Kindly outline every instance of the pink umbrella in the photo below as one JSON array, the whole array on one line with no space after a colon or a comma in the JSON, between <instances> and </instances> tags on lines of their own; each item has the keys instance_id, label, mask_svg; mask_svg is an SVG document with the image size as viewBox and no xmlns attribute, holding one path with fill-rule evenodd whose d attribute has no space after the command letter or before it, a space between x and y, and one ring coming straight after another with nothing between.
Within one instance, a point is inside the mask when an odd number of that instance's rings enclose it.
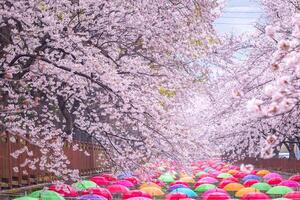
<instances>
[{"instance_id":1,"label":"pink umbrella","mask_svg":"<svg viewBox=\"0 0 300 200\"><path fill-rule=\"evenodd\" d=\"M234 182L238 182L240 181L236 178L234 177L230 177L223 179L223 181L226 180L232 180Z\"/></svg>"},{"instance_id":2,"label":"pink umbrella","mask_svg":"<svg viewBox=\"0 0 300 200\"><path fill-rule=\"evenodd\" d=\"M295 192L290 192L284 195L284 198L287 198L293 200L299 200L300 198L300 191L293 191Z\"/></svg>"},{"instance_id":3,"label":"pink umbrella","mask_svg":"<svg viewBox=\"0 0 300 200\"><path fill-rule=\"evenodd\" d=\"M120 180L115 182L114 183L114 184L121 185L128 187L134 187L134 184L131 182L127 180Z\"/></svg>"},{"instance_id":4,"label":"pink umbrella","mask_svg":"<svg viewBox=\"0 0 300 200\"><path fill-rule=\"evenodd\" d=\"M298 182L290 180L285 180L279 183L280 186L286 186L291 188L295 188L293 189L300 187L300 184Z\"/></svg>"},{"instance_id":5,"label":"pink umbrella","mask_svg":"<svg viewBox=\"0 0 300 200\"><path fill-rule=\"evenodd\" d=\"M282 182L282 179L277 177L278 178L274 177L276 178L271 178L267 180L267 183L273 186L276 185L277 185Z\"/></svg>"},{"instance_id":6,"label":"pink umbrella","mask_svg":"<svg viewBox=\"0 0 300 200\"><path fill-rule=\"evenodd\" d=\"M176 184L179 184L186 185L188 188L189 184L187 183L182 181L176 180L178 181L175 181L171 183L170 182L170 186L172 186Z\"/></svg>"},{"instance_id":7,"label":"pink umbrella","mask_svg":"<svg viewBox=\"0 0 300 200\"><path fill-rule=\"evenodd\" d=\"M209 194L214 193L223 193L227 194L227 192L225 190L216 188L214 189L209 189L204 192L201 196L202 198L206 198Z\"/></svg>"},{"instance_id":8,"label":"pink umbrella","mask_svg":"<svg viewBox=\"0 0 300 200\"><path fill-rule=\"evenodd\" d=\"M115 185L110 185L106 188L112 193L123 193L123 194L128 192L129 190L126 186L114 184Z\"/></svg>"},{"instance_id":9,"label":"pink umbrella","mask_svg":"<svg viewBox=\"0 0 300 200\"><path fill-rule=\"evenodd\" d=\"M271 198L267 195L263 193L259 192L253 192L249 193L244 196L243 196L241 200L271 200Z\"/></svg>"},{"instance_id":10,"label":"pink umbrella","mask_svg":"<svg viewBox=\"0 0 300 200\"><path fill-rule=\"evenodd\" d=\"M218 183L219 182L216 178L210 177L206 177L202 178L198 181L202 181L207 182L211 184Z\"/></svg>"},{"instance_id":11,"label":"pink umbrella","mask_svg":"<svg viewBox=\"0 0 300 200\"><path fill-rule=\"evenodd\" d=\"M152 200L152 198L142 197L133 197L131 198L126 199L128 200Z\"/></svg>"},{"instance_id":12,"label":"pink umbrella","mask_svg":"<svg viewBox=\"0 0 300 200\"><path fill-rule=\"evenodd\" d=\"M298 175L294 175L289 178L289 180L296 181L296 182L300 182L300 174L296 174Z\"/></svg>"},{"instance_id":13,"label":"pink umbrella","mask_svg":"<svg viewBox=\"0 0 300 200\"><path fill-rule=\"evenodd\" d=\"M51 185L48 189L56 192L62 195L62 196L69 197L74 197L78 196L78 194L76 190L70 186L65 184L59 184L55 185Z\"/></svg>"},{"instance_id":14,"label":"pink umbrella","mask_svg":"<svg viewBox=\"0 0 300 200\"><path fill-rule=\"evenodd\" d=\"M227 184L232 183L234 183L234 181L230 180L223 180L223 182L222 180L218 186L220 188L224 188Z\"/></svg>"},{"instance_id":15,"label":"pink umbrella","mask_svg":"<svg viewBox=\"0 0 300 200\"><path fill-rule=\"evenodd\" d=\"M246 181L245 181L243 185L246 187L250 187L254 184L259 182L259 181L254 179L250 179Z\"/></svg>"},{"instance_id":16,"label":"pink umbrella","mask_svg":"<svg viewBox=\"0 0 300 200\"><path fill-rule=\"evenodd\" d=\"M214 192L216 193L211 193L206 196L207 197L202 197L202 200L230 200L230 196L226 193L218 192Z\"/></svg>"},{"instance_id":17,"label":"pink umbrella","mask_svg":"<svg viewBox=\"0 0 300 200\"><path fill-rule=\"evenodd\" d=\"M90 179L90 180L96 183L96 184L100 186L104 186L109 185L110 182L104 177L100 176L96 176L91 178Z\"/></svg>"},{"instance_id":18,"label":"pink umbrella","mask_svg":"<svg viewBox=\"0 0 300 200\"><path fill-rule=\"evenodd\" d=\"M281 178L282 180L282 176L280 174L276 173L270 173L266 174L264 177L263 175L264 180L268 180L272 178Z\"/></svg>"},{"instance_id":19,"label":"pink umbrella","mask_svg":"<svg viewBox=\"0 0 300 200\"><path fill-rule=\"evenodd\" d=\"M102 177L104 177L109 181L116 181L117 179L113 174L105 173L101 174Z\"/></svg>"},{"instance_id":20,"label":"pink umbrella","mask_svg":"<svg viewBox=\"0 0 300 200\"><path fill-rule=\"evenodd\" d=\"M127 180L131 182L135 185L137 185L139 182L138 178L131 176L133 177L127 177L123 180Z\"/></svg>"},{"instance_id":21,"label":"pink umbrella","mask_svg":"<svg viewBox=\"0 0 300 200\"><path fill-rule=\"evenodd\" d=\"M247 175L249 174L243 172L239 172L233 175L235 178L242 178L246 176Z\"/></svg>"}]
</instances>

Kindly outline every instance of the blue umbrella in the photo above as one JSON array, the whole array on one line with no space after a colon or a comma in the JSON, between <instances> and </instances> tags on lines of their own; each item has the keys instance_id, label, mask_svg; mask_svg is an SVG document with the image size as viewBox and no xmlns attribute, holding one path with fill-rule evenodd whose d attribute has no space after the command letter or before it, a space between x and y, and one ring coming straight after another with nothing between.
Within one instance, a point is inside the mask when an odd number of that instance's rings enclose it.
<instances>
[{"instance_id":1,"label":"blue umbrella","mask_svg":"<svg viewBox=\"0 0 300 200\"><path fill-rule=\"evenodd\" d=\"M124 179L128 177L130 177L134 175L133 172L129 171L122 171L124 172L120 172L117 176L118 179Z\"/></svg>"},{"instance_id":2,"label":"blue umbrella","mask_svg":"<svg viewBox=\"0 0 300 200\"><path fill-rule=\"evenodd\" d=\"M197 194L192 190L188 188L176 188L178 189L174 189L171 193L181 193L185 194L190 197L197 197Z\"/></svg>"},{"instance_id":3,"label":"blue umbrella","mask_svg":"<svg viewBox=\"0 0 300 200\"><path fill-rule=\"evenodd\" d=\"M83 195L77 198L76 200L106 200L108 199L104 197L99 195L93 194L86 194L88 195Z\"/></svg>"},{"instance_id":4,"label":"blue umbrella","mask_svg":"<svg viewBox=\"0 0 300 200\"><path fill-rule=\"evenodd\" d=\"M174 190L174 189L183 188L187 188L187 186L182 184L175 184L171 186L168 188L168 192L169 190L170 192Z\"/></svg>"},{"instance_id":5,"label":"blue umbrella","mask_svg":"<svg viewBox=\"0 0 300 200\"><path fill-rule=\"evenodd\" d=\"M258 176L254 175L249 175L245 176L242 180L244 182L248 180L256 180L260 181L262 179Z\"/></svg>"}]
</instances>

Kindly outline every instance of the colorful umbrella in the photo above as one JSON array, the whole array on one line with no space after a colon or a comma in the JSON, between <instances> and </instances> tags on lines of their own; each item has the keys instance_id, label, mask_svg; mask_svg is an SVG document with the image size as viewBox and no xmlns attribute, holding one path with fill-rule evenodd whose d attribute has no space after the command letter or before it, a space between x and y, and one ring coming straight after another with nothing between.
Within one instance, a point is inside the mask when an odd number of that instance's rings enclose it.
<instances>
[{"instance_id":1,"label":"colorful umbrella","mask_svg":"<svg viewBox=\"0 0 300 200\"><path fill-rule=\"evenodd\" d=\"M262 177L270 173L270 171L266 170L260 170L255 174Z\"/></svg>"},{"instance_id":2,"label":"colorful umbrella","mask_svg":"<svg viewBox=\"0 0 300 200\"><path fill-rule=\"evenodd\" d=\"M207 197L202 197L202 200L230 200L230 196L228 194L219 192L214 192L216 193L211 193L206 196Z\"/></svg>"},{"instance_id":3,"label":"colorful umbrella","mask_svg":"<svg viewBox=\"0 0 300 200\"><path fill-rule=\"evenodd\" d=\"M39 190L34 192L29 195L31 197L37 198L41 200L64 200L64 198L56 192L49 190Z\"/></svg>"},{"instance_id":4,"label":"colorful umbrella","mask_svg":"<svg viewBox=\"0 0 300 200\"><path fill-rule=\"evenodd\" d=\"M261 192L251 192L253 193L249 193L242 197L241 200L271 200L271 198L267 195Z\"/></svg>"},{"instance_id":5,"label":"colorful umbrella","mask_svg":"<svg viewBox=\"0 0 300 200\"><path fill-rule=\"evenodd\" d=\"M104 197L99 195L93 194L85 194L87 195L83 195L75 199L78 200L108 200Z\"/></svg>"},{"instance_id":6,"label":"colorful umbrella","mask_svg":"<svg viewBox=\"0 0 300 200\"><path fill-rule=\"evenodd\" d=\"M250 179L250 180L245 181L243 185L246 187L250 187L254 184L260 182L257 180Z\"/></svg>"},{"instance_id":7,"label":"colorful umbrella","mask_svg":"<svg viewBox=\"0 0 300 200\"><path fill-rule=\"evenodd\" d=\"M164 182L169 183L174 182L174 179L172 175L168 173L164 173L166 174L161 175L158 179Z\"/></svg>"},{"instance_id":8,"label":"colorful umbrella","mask_svg":"<svg viewBox=\"0 0 300 200\"><path fill-rule=\"evenodd\" d=\"M74 184L73 183L73 187L77 189L78 190L84 190L88 188L95 187L97 187L97 184L95 182L86 180L81 180L83 181L79 181Z\"/></svg>"},{"instance_id":9,"label":"colorful umbrella","mask_svg":"<svg viewBox=\"0 0 300 200\"><path fill-rule=\"evenodd\" d=\"M205 177L203 178L202 178L198 181L204 181L211 184L218 183L219 182L216 178L210 177Z\"/></svg>"},{"instance_id":10,"label":"colorful umbrella","mask_svg":"<svg viewBox=\"0 0 300 200\"><path fill-rule=\"evenodd\" d=\"M261 191L267 191L272 188L268 183L256 183L251 186L251 187L255 188Z\"/></svg>"},{"instance_id":11,"label":"colorful umbrella","mask_svg":"<svg viewBox=\"0 0 300 200\"><path fill-rule=\"evenodd\" d=\"M145 182L147 183L143 183L142 186L141 184L139 188L141 189L145 187L156 187L160 189L161 189L161 187L155 183L151 182Z\"/></svg>"},{"instance_id":12,"label":"colorful umbrella","mask_svg":"<svg viewBox=\"0 0 300 200\"><path fill-rule=\"evenodd\" d=\"M300 184L298 182L290 180L285 180L279 183L280 186L287 186L287 187L295 189L300 187Z\"/></svg>"},{"instance_id":13,"label":"colorful umbrella","mask_svg":"<svg viewBox=\"0 0 300 200\"><path fill-rule=\"evenodd\" d=\"M85 189L87 190L82 191L82 194L94 194L102 196L109 200L112 200L113 199L111 194L107 189L103 188L92 187L90 188Z\"/></svg>"},{"instance_id":14,"label":"colorful umbrella","mask_svg":"<svg viewBox=\"0 0 300 200\"><path fill-rule=\"evenodd\" d=\"M234 183L235 183L235 182L231 180L226 180L226 179L222 181L221 181L219 185L217 186L220 188L224 188L227 184Z\"/></svg>"},{"instance_id":15,"label":"colorful umbrella","mask_svg":"<svg viewBox=\"0 0 300 200\"><path fill-rule=\"evenodd\" d=\"M182 184L176 184L174 185L169 187L168 190L168 191L172 192L171 191L178 188L187 188L187 186Z\"/></svg>"},{"instance_id":16,"label":"colorful umbrella","mask_svg":"<svg viewBox=\"0 0 300 200\"><path fill-rule=\"evenodd\" d=\"M280 174L276 173L268 173L267 175L263 176L264 180L268 180L274 178L281 178L282 180L282 176Z\"/></svg>"},{"instance_id":17,"label":"colorful umbrella","mask_svg":"<svg viewBox=\"0 0 300 200\"><path fill-rule=\"evenodd\" d=\"M203 193L204 192L208 190L208 189L212 189L216 188L216 186L212 184L203 184L199 186L194 190L197 192Z\"/></svg>"},{"instance_id":18,"label":"colorful umbrella","mask_svg":"<svg viewBox=\"0 0 300 200\"><path fill-rule=\"evenodd\" d=\"M194 175L197 177L198 177L204 174L208 174L206 172L202 171L198 172Z\"/></svg>"},{"instance_id":19,"label":"colorful umbrella","mask_svg":"<svg viewBox=\"0 0 300 200\"><path fill-rule=\"evenodd\" d=\"M247 188L243 188L237 191L235 194L236 197L240 198L244 196L249 193L258 192L260 191L254 188L248 187Z\"/></svg>"},{"instance_id":20,"label":"colorful umbrella","mask_svg":"<svg viewBox=\"0 0 300 200\"><path fill-rule=\"evenodd\" d=\"M277 185L282 182L282 179L278 177L276 178L271 178L267 180L267 183L273 186Z\"/></svg>"},{"instance_id":21,"label":"colorful umbrella","mask_svg":"<svg viewBox=\"0 0 300 200\"><path fill-rule=\"evenodd\" d=\"M117 185L122 185L128 187L134 187L134 185L131 181L125 180L119 180L113 183Z\"/></svg>"},{"instance_id":22,"label":"colorful umbrella","mask_svg":"<svg viewBox=\"0 0 300 200\"><path fill-rule=\"evenodd\" d=\"M284 195L288 193L294 191L290 188L285 186L276 186L272 188L267 191L267 194L272 195Z\"/></svg>"},{"instance_id":23,"label":"colorful umbrella","mask_svg":"<svg viewBox=\"0 0 300 200\"><path fill-rule=\"evenodd\" d=\"M78 192L72 187L70 185L62 184L58 184L54 185L51 185L49 188L49 190L54 191L58 193L63 196L68 197L74 197L78 196Z\"/></svg>"},{"instance_id":24,"label":"colorful umbrella","mask_svg":"<svg viewBox=\"0 0 300 200\"><path fill-rule=\"evenodd\" d=\"M300 182L300 174L296 175L294 175L289 178L289 180L294 180L292 181Z\"/></svg>"},{"instance_id":25,"label":"colorful umbrella","mask_svg":"<svg viewBox=\"0 0 300 200\"><path fill-rule=\"evenodd\" d=\"M227 192L225 190L217 188L213 188L215 189L209 189L207 190L203 193L202 193L201 197L202 199L207 197L209 194L214 193L223 193L227 194Z\"/></svg>"},{"instance_id":26,"label":"colorful umbrella","mask_svg":"<svg viewBox=\"0 0 300 200\"><path fill-rule=\"evenodd\" d=\"M218 175L217 178L224 179L230 177L232 177L232 175L228 173L222 173Z\"/></svg>"},{"instance_id":27,"label":"colorful umbrella","mask_svg":"<svg viewBox=\"0 0 300 200\"><path fill-rule=\"evenodd\" d=\"M111 185L107 187L107 190L111 193L125 193L129 191L129 190L126 186L120 185L113 184L115 185Z\"/></svg>"},{"instance_id":28,"label":"colorful umbrella","mask_svg":"<svg viewBox=\"0 0 300 200\"><path fill-rule=\"evenodd\" d=\"M177 192L182 193L188 195L190 197L197 197L197 194L192 190L188 188L179 188L174 190L170 193L179 193Z\"/></svg>"},{"instance_id":29,"label":"colorful umbrella","mask_svg":"<svg viewBox=\"0 0 300 200\"><path fill-rule=\"evenodd\" d=\"M125 177L127 178L123 179L131 182L135 185L137 185L139 183L139 179L135 177L131 176L133 177Z\"/></svg>"},{"instance_id":30,"label":"colorful umbrella","mask_svg":"<svg viewBox=\"0 0 300 200\"><path fill-rule=\"evenodd\" d=\"M193 178L193 177L186 176L188 177L184 177L180 178L180 182L181 181L188 183L194 183L195 181Z\"/></svg>"},{"instance_id":31,"label":"colorful umbrella","mask_svg":"<svg viewBox=\"0 0 300 200\"><path fill-rule=\"evenodd\" d=\"M142 197L133 197L131 198L126 199L128 200L152 200L152 198Z\"/></svg>"},{"instance_id":32,"label":"colorful umbrella","mask_svg":"<svg viewBox=\"0 0 300 200\"><path fill-rule=\"evenodd\" d=\"M160 188L154 187L144 187L140 189L142 191L147 193L151 196L160 196L164 195L164 193Z\"/></svg>"},{"instance_id":33,"label":"colorful umbrella","mask_svg":"<svg viewBox=\"0 0 300 200\"><path fill-rule=\"evenodd\" d=\"M141 197L152 198L150 197L152 196L147 193L143 191L139 190L130 190L132 191L128 191L128 192L123 194L122 198L123 200L128 199L134 197Z\"/></svg>"},{"instance_id":34,"label":"colorful umbrella","mask_svg":"<svg viewBox=\"0 0 300 200\"><path fill-rule=\"evenodd\" d=\"M248 175L247 173L243 172L239 172L233 175L235 178L243 178Z\"/></svg>"},{"instance_id":35,"label":"colorful umbrella","mask_svg":"<svg viewBox=\"0 0 300 200\"><path fill-rule=\"evenodd\" d=\"M233 175L239 172L238 170L232 169L227 172L228 173L230 174Z\"/></svg>"},{"instance_id":36,"label":"colorful umbrella","mask_svg":"<svg viewBox=\"0 0 300 200\"><path fill-rule=\"evenodd\" d=\"M179 193L172 193L168 194L165 196L163 200L180 200L184 198L188 198L188 195L187 194Z\"/></svg>"},{"instance_id":37,"label":"colorful umbrella","mask_svg":"<svg viewBox=\"0 0 300 200\"><path fill-rule=\"evenodd\" d=\"M112 174L104 173L100 175L103 177L104 177L109 181L115 181L118 179Z\"/></svg>"},{"instance_id":38,"label":"colorful umbrella","mask_svg":"<svg viewBox=\"0 0 300 200\"><path fill-rule=\"evenodd\" d=\"M25 197L21 197L13 199L14 200L39 200L36 198L31 197L27 196L23 196Z\"/></svg>"},{"instance_id":39,"label":"colorful umbrella","mask_svg":"<svg viewBox=\"0 0 300 200\"><path fill-rule=\"evenodd\" d=\"M299 200L300 198L300 191L293 191L295 192L290 192L284 195L284 197L292 200Z\"/></svg>"},{"instance_id":40,"label":"colorful umbrella","mask_svg":"<svg viewBox=\"0 0 300 200\"><path fill-rule=\"evenodd\" d=\"M235 192L245 187L241 184L239 183L230 183L228 184L224 187L224 190L232 192Z\"/></svg>"},{"instance_id":41,"label":"colorful umbrella","mask_svg":"<svg viewBox=\"0 0 300 200\"><path fill-rule=\"evenodd\" d=\"M95 176L91 178L90 177L90 181L92 181L96 183L97 185L101 186L105 186L110 184L110 181L106 178L102 176Z\"/></svg>"},{"instance_id":42,"label":"colorful umbrella","mask_svg":"<svg viewBox=\"0 0 300 200\"><path fill-rule=\"evenodd\" d=\"M171 183L170 182L170 186L172 186L176 184L179 184L186 185L188 188L189 184L187 183L182 181L176 180L178 181L175 181Z\"/></svg>"},{"instance_id":43,"label":"colorful umbrella","mask_svg":"<svg viewBox=\"0 0 300 200\"><path fill-rule=\"evenodd\" d=\"M262 179L258 176L254 175L248 175L242 178L243 183L244 182L248 180L256 180L260 181Z\"/></svg>"},{"instance_id":44,"label":"colorful umbrella","mask_svg":"<svg viewBox=\"0 0 300 200\"><path fill-rule=\"evenodd\" d=\"M204 184L211 184L209 182L205 181L197 181L194 185L193 187L196 188L201 185Z\"/></svg>"}]
</instances>

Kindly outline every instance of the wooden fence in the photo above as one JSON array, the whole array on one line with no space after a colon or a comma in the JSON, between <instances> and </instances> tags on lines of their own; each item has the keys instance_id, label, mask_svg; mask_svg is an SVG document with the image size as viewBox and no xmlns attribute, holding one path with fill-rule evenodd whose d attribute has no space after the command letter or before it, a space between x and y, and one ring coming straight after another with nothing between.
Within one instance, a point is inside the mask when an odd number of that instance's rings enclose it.
<instances>
[{"instance_id":1,"label":"wooden fence","mask_svg":"<svg viewBox=\"0 0 300 200\"><path fill-rule=\"evenodd\" d=\"M33 170L28 167L24 167L17 172L12 168L19 167L25 160L29 156L25 153L21 154L17 159L13 158L11 155L14 151L20 149L25 146L27 146L29 151L33 152L32 158L39 158L41 154L38 146L30 144L28 140L10 134L6 132L0 134L0 189L6 189L48 182L57 178L51 174L41 170L37 166L37 169ZM72 144L65 143L64 152L70 161L69 168L73 169L77 169L80 171L80 175L87 175L92 174L98 171L105 171L109 170L109 166L102 165L105 163L106 157L103 153L102 149L97 145L91 143L87 143L76 141L76 142L83 151L72 151ZM87 151L91 156L85 156L84 151ZM22 170L26 170L27 174L25 176Z\"/></svg>"},{"instance_id":2,"label":"wooden fence","mask_svg":"<svg viewBox=\"0 0 300 200\"><path fill-rule=\"evenodd\" d=\"M247 158L242 161L237 162L239 163L252 164L257 168L263 168L286 172L293 173L300 173L300 160L289 159L275 158L268 159L254 158Z\"/></svg>"}]
</instances>

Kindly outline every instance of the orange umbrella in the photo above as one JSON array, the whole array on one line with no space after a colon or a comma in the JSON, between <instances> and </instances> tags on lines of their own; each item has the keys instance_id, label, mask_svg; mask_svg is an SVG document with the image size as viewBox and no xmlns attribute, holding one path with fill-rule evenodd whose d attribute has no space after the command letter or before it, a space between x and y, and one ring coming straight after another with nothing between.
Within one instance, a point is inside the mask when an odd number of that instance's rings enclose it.
<instances>
[{"instance_id":1,"label":"orange umbrella","mask_svg":"<svg viewBox=\"0 0 300 200\"><path fill-rule=\"evenodd\" d=\"M193 177L187 176L185 177L180 178L180 182L181 181L188 183L195 183L195 179L194 181Z\"/></svg>"},{"instance_id":2,"label":"orange umbrella","mask_svg":"<svg viewBox=\"0 0 300 200\"><path fill-rule=\"evenodd\" d=\"M224 187L224 190L232 192L233 191L234 192L238 191L243 188L245 187L241 184L239 183L230 183L228 184Z\"/></svg>"},{"instance_id":3,"label":"orange umbrella","mask_svg":"<svg viewBox=\"0 0 300 200\"><path fill-rule=\"evenodd\" d=\"M262 177L270 173L270 171L266 170L260 170L255 174Z\"/></svg>"},{"instance_id":4,"label":"orange umbrella","mask_svg":"<svg viewBox=\"0 0 300 200\"><path fill-rule=\"evenodd\" d=\"M140 185L139 189L141 189L145 187L155 187L161 189L161 187L155 183L151 182L145 182L147 183L142 183L144 184Z\"/></svg>"},{"instance_id":5,"label":"orange umbrella","mask_svg":"<svg viewBox=\"0 0 300 200\"><path fill-rule=\"evenodd\" d=\"M164 195L164 192L160 189L156 187L144 187L140 189L141 191L145 192L151 196L160 196Z\"/></svg>"},{"instance_id":6,"label":"orange umbrella","mask_svg":"<svg viewBox=\"0 0 300 200\"><path fill-rule=\"evenodd\" d=\"M232 175L236 174L240 171L233 169L232 169L227 172L228 173Z\"/></svg>"},{"instance_id":7,"label":"orange umbrella","mask_svg":"<svg viewBox=\"0 0 300 200\"><path fill-rule=\"evenodd\" d=\"M260 191L254 188L248 187L244 188L243 188L237 191L235 194L236 197L241 198L248 194L249 193L255 192L259 192Z\"/></svg>"}]
</instances>

